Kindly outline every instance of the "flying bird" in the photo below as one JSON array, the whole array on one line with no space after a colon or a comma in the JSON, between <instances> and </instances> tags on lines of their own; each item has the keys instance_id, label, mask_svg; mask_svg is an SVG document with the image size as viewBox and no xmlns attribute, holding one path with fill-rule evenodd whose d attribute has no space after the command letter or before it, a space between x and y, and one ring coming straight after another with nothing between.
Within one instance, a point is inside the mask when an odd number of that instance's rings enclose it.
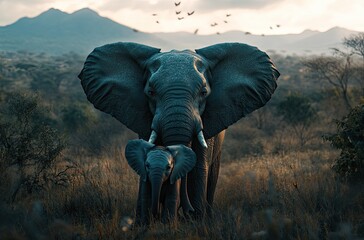
<instances>
[{"instance_id":1,"label":"flying bird","mask_svg":"<svg viewBox=\"0 0 364 240\"><path fill-rule=\"evenodd\" d=\"M282 25L279 24L277 24L276 27L278 28Z\"/></svg>"},{"instance_id":2,"label":"flying bird","mask_svg":"<svg viewBox=\"0 0 364 240\"><path fill-rule=\"evenodd\" d=\"M157 16L157 14L155 13L153 13L152 16Z\"/></svg>"},{"instance_id":3,"label":"flying bird","mask_svg":"<svg viewBox=\"0 0 364 240\"><path fill-rule=\"evenodd\" d=\"M194 32L195 35L198 33L199 29L196 29Z\"/></svg>"},{"instance_id":4,"label":"flying bird","mask_svg":"<svg viewBox=\"0 0 364 240\"><path fill-rule=\"evenodd\" d=\"M224 23L228 23L228 21L224 20Z\"/></svg>"},{"instance_id":5,"label":"flying bird","mask_svg":"<svg viewBox=\"0 0 364 240\"><path fill-rule=\"evenodd\" d=\"M189 17L190 16L193 14L194 14L195 11L190 12L187 13Z\"/></svg>"},{"instance_id":6,"label":"flying bird","mask_svg":"<svg viewBox=\"0 0 364 240\"><path fill-rule=\"evenodd\" d=\"M178 17L178 20L180 20L184 19L184 17Z\"/></svg>"},{"instance_id":7,"label":"flying bird","mask_svg":"<svg viewBox=\"0 0 364 240\"><path fill-rule=\"evenodd\" d=\"M271 31L273 28L271 25L270 27Z\"/></svg>"},{"instance_id":8,"label":"flying bird","mask_svg":"<svg viewBox=\"0 0 364 240\"><path fill-rule=\"evenodd\" d=\"M173 3L176 5L174 6L178 6L182 3L181 2L175 3L177 2Z\"/></svg>"},{"instance_id":9,"label":"flying bird","mask_svg":"<svg viewBox=\"0 0 364 240\"><path fill-rule=\"evenodd\" d=\"M177 15L181 13L181 11L177 11L175 12Z\"/></svg>"},{"instance_id":10,"label":"flying bird","mask_svg":"<svg viewBox=\"0 0 364 240\"><path fill-rule=\"evenodd\" d=\"M251 33L249 32L245 32L245 35L251 35Z\"/></svg>"},{"instance_id":11,"label":"flying bird","mask_svg":"<svg viewBox=\"0 0 364 240\"><path fill-rule=\"evenodd\" d=\"M226 14L226 17L230 17L232 15L230 14Z\"/></svg>"},{"instance_id":12,"label":"flying bird","mask_svg":"<svg viewBox=\"0 0 364 240\"><path fill-rule=\"evenodd\" d=\"M218 25L218 23L214 22L216 23L210 24L212 28L213 27L214 27Z\"/></svg>"},{"instance_id":13,"label":"flying bird","mask_svg":"<svg viewBox=\"0 0 364 240\"><path fill-rule=\"evenodd\" d=\"M220 35L220 32L216 32L217 35Z\"/></svg>"},{"instance_id":14,"label":"flying bird","mask_svg":"<svg viewBox=\"0 0 364 240\"><path fill-rule=\"evenodd\" d=\"M157 19L156 23L159 24L159 21Z\"/></svg>"}]
</instances>

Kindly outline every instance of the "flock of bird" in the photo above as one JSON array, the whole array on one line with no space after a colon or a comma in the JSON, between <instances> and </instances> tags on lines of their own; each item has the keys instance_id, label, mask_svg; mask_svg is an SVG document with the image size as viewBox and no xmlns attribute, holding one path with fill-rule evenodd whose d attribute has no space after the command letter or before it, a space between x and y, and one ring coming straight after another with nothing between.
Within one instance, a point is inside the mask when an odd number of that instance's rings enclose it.
<instances>
[{"instance_id":1,"label":"flock of bird","mask_svg":"<svg viewBox=\"0 0 364 240\"><path fill-rule=\"evenodd\" d=\"M194 10L190 12L187 11L187 14L183 14L182 11L179 6L181 5L181 1L177 2L174 2L175 10L175 15L176 15L178 20L180 21L188 17L189 17L195 13L195 10ZM224 24L228 24L228 18L232 16L230 15L232 14L229 13L225 14L225 18L220 24ZM158 24L160 23L158 19L158 15L157 13L153 13L152 16L156 18L155 23ZM279 28L282 26L279 24L274 25L276 26L270 26L269 29L272 30L275 28ZM218 22L214 22L210 24L210 27L215 27L219 25L219 24ZM192 32L196 35L198 33L199 29L198 28ZM245 32L245 35L251 35L251 33L249 32ZM216 34L218 35L221 33L217 31ZM261 34L261 36L265 37L265 34ZM136 29L132 29L136 32L138 31Z\"/></svg>"},{"instance_id":2,"label":"flock of bird","mask_svg":"<svg viewBox=\"0 0 364 240\"><path fill-rule=\"evenodd\" d=\"M177 14L177 19L180 20L181 20L185 19L184 15L183 17L181 13L183 12L182 11L177 9L175 12L176 16ZM179 2L174 2L174 4L176 8L181 5L181 1ZM190 11L192 12L187 12L187 17L192 15L196 12L194 11ZM153 13L153 14L151 15L155 17L159 15L157 13ZM156 23L159 24L159 20L156 20Z\"/></svg>"}]
</instances>

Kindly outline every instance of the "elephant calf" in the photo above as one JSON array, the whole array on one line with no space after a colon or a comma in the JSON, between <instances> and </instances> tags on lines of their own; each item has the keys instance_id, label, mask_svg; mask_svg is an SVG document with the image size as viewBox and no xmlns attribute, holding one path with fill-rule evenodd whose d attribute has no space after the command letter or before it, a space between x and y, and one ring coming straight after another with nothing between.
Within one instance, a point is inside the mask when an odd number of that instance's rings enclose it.
<instances>
[{"instance_id":1,"label":"elephant calf","mask_svg":"<svg viewBox=\"0 0 364 240\"><path fill-rule=\"evenodd\" d=\"M175 145L166 147L158 146L140 139L128 141L125 151L125 155L129 165L140 177L138 204L142 204L138 208L142 212L137 213L137 222L144 224L149 224L151 216L155 219L161 218L162 222L176 222L178 206L181 203L184 213L194 210L188 198L186 180L185 175L195 166L196 160L196 156L192 149L182 145ZM183 183L181 188L181 178L184 178Z\"/></svg>"}]
</instances>

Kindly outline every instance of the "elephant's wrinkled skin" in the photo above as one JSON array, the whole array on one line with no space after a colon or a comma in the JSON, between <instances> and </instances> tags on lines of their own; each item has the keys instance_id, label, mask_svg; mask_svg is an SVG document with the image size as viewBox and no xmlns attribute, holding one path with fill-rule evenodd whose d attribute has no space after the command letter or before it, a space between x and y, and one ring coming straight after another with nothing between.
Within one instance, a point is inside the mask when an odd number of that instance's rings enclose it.
<instances>
[{"instance_id":1,"label":"elephant's wrinkled skin","mask_svg":"<svg viewBox=\"0 0 364 240\"><path fill-rule=\"evenodd\" d=\"M129 165L140 175L140 186L138 198L141 202L140 210L141 208L139 224L148 224L150 221L150 214L155 219L161 218L162 222L176 222L177 212L180 201L184 212L194 211L188 198L186 186L181 186L181 178L185 176L194 166L196 162L196 156L192 149L182 145L178 145L163 147L152 144L141 139L129 141L124 152Z\"/></svg>"},{"instance_id":2,"label":"elephant's wrinkled skin","mask_svg":"<svg viewBox=\"0 0 364 240\"><path fill-rule=\"evenodd\" d=\"M113 116L144 139L165 146L180 144L191 146L197 156L197 161L195 167L188 175L188 193L197 218L203 217L206 211L212 206L219 169L222 143L224 138L224 130L244 116L266 104L277 87L276 83L279 73L267 55L256 48L245 44L237 43L228 43L218 44L193 51L180 51L160 52L160 49L134 43L114 43L97 48L88 56L83 69L79 76L88 99L97 108Z\"/></svg>"}]
</instances>

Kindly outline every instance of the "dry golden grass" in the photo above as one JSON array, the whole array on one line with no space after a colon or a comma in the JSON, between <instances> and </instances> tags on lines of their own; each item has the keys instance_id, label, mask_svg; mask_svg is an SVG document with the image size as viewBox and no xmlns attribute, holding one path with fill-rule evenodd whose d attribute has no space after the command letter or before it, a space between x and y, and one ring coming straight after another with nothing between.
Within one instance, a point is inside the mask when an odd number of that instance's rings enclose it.
<instances>
[{"instance_id":1,"label":"dry golden grass","mask_svg":"<svg viewBox=\"0 0 364 240\"><path fill-rule=\"evenodd\" d=\"M233 216L237 216L243 222L240 236L256 236L260 233L266 236L269 229L277 231L276 235L283 239L284 234L305 239L310 239L314 236L324 235L328 233L329 229L322 229L323 225L330 225L331 219L326 219L322 212L337 212L340 204L335 202L337 198L343 200L344 188L336 179L330 169L330 161L331 157L329 152L296 152L283 155L267 156L243 159L222 167L220 179L219 178L216 206L221 211L229 210Z\"/></svg>"},{"instance_id":2,"label":"dry golden grass","mask_svg":"<svg viewBox=\"0 0 364 240\"><path fill-rule=\"evenodd\" d=\"M284 153L280 155L267 154L255 157L248 157L229 162L222 162L216 195L214 217L203 222L180 220L178 227L154 223L149 228L131 227L136 203L138 184L138 177L127 164L122 153L124 149L117 149L113 152L102 158L75 157L79 167L73 172L73 179L67 188L52 188L45 194L17 203L16 211L5 206L6 211L0 218L11 217L16 225L0 228L0 238L5 239L16 237L20 239L32 239L28 236L38 236L54 239L353 239L363 237L364 219L364 199L363 184L349 185L338 180L330 167L337 153L327 150Z\"/></svg>"}]
</instances>

